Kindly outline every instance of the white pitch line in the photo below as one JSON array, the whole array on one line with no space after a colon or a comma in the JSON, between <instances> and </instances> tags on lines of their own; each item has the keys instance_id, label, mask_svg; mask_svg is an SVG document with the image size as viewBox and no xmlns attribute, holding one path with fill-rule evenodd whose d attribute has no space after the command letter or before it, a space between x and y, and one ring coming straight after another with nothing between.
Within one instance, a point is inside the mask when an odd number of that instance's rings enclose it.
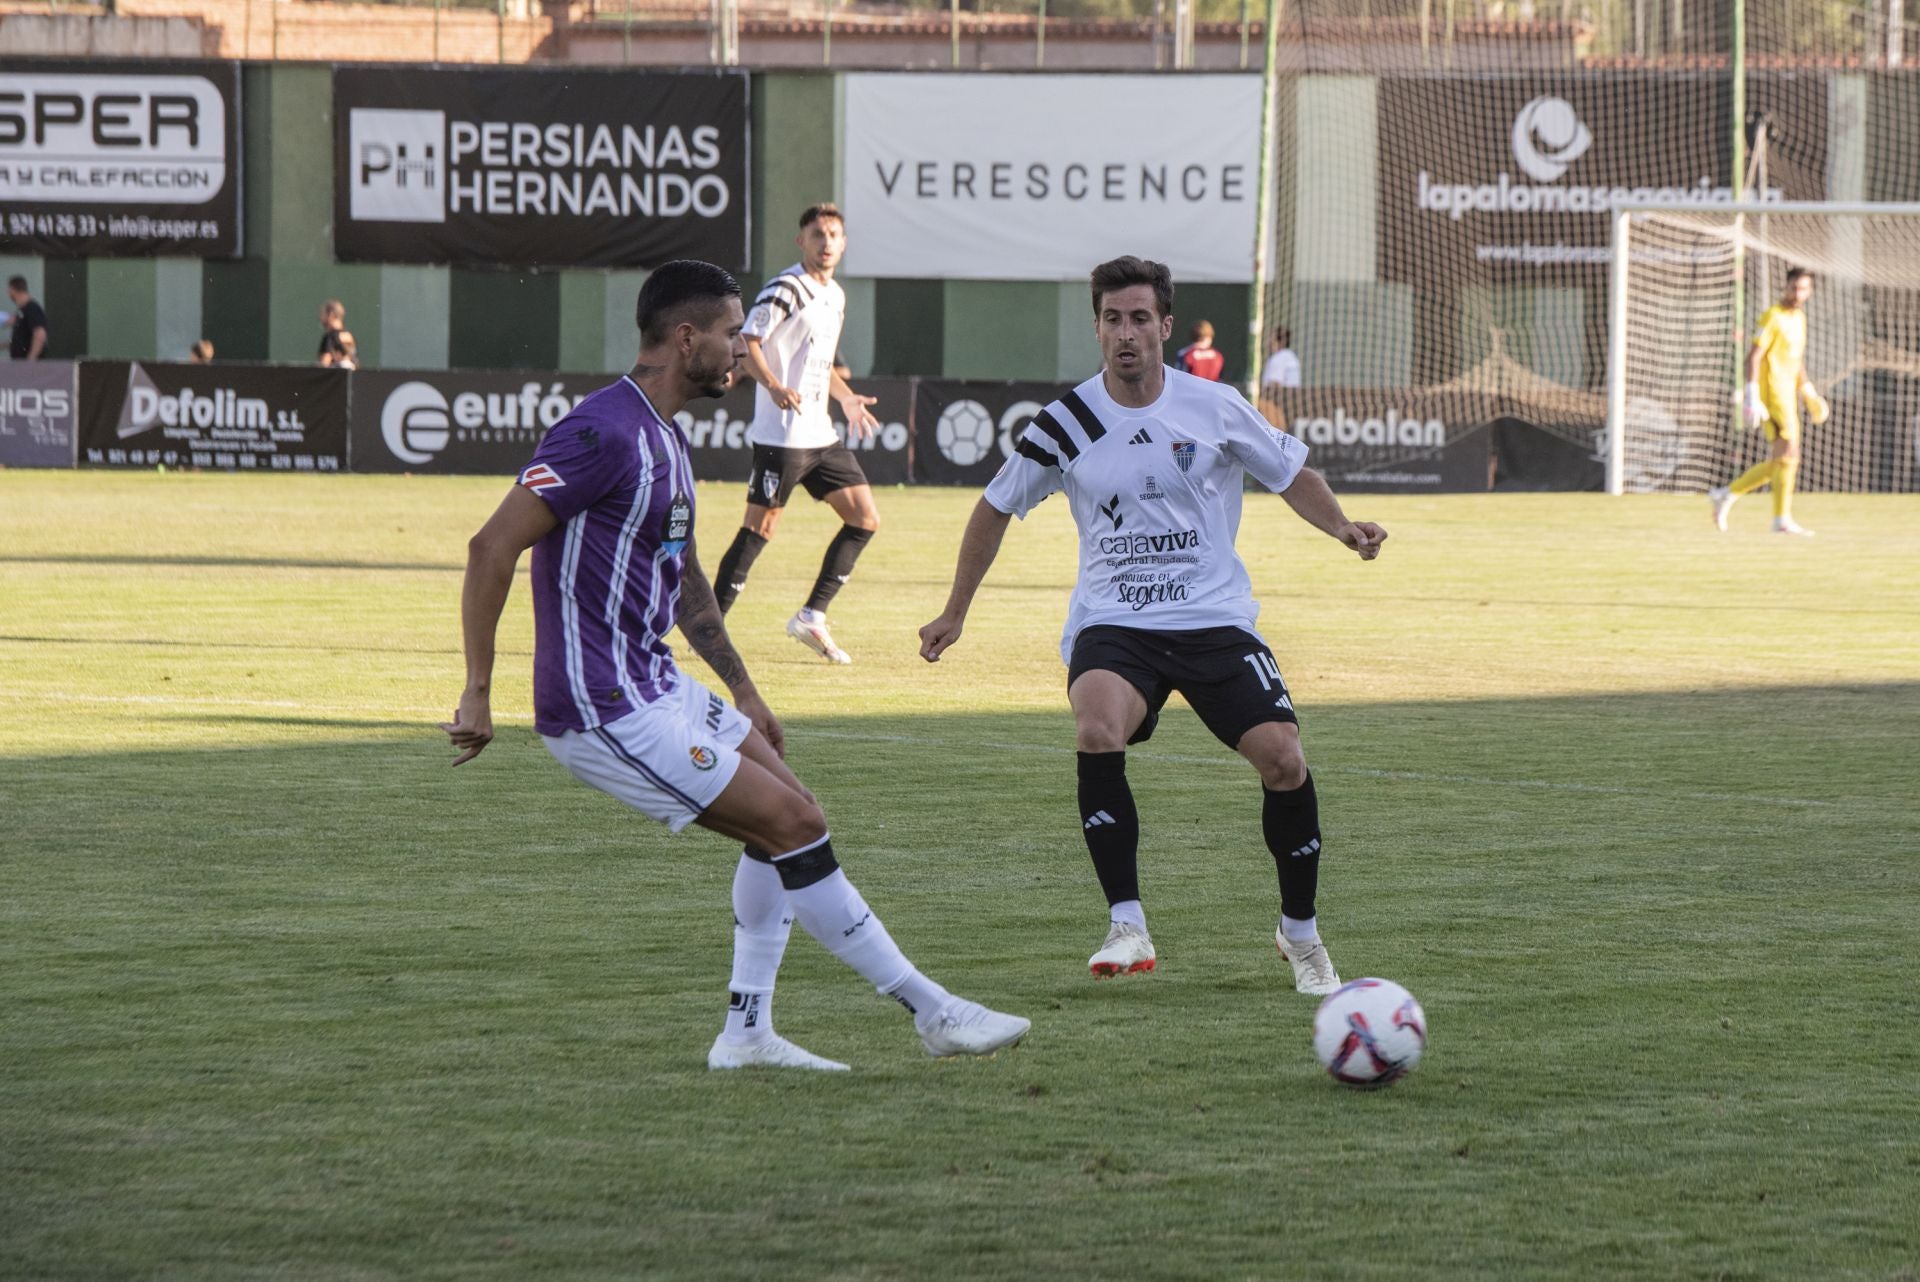
<instances>
[{"instance_id":1,"label":"white pitch line","mask_svg":"<svg viewBox=\"0 0 1920 1282\"><path fill-rule=\"evenodd\" d=\"M403 714L393 720L395 724L411 724L404 717L443 715L425 709L409 708L372 708L336 705L318 705L299 701L235 698L215 696L125 695L92 695L58 691L0 691L0 700L107 705L131 705L173 707L246 707L361 717L376 717L384 713Z\"/></svg>"},{"instance_id":2,"label":"white pitch line","mask_svg":"<svg viewBox=\"0 0 1920 1282\"><path fill-rule=\"evenodd\" d=\"M1358 778L1616 796L1771 805L1789 808L1824 808L1837 804L1828 800L1721 792L1664 792L1652 789L1535 779L1504 779L1480 776L1345 766L1314 765L1315 771ZM415 708L372 708L314 704L288 700L130 694L113 696L58 692L0 691L0 700L89 704L191 707L250 707L367 718L391 713L394 725L410 724L404 717L438 718L442 712ZM986 741L961 742L925 736L805 729L799 736L858 742L897 743L948 749L983 749L1065 756L1076 750L1055 745ZM1223 767L1242 764L1229 754L1204 757L1134 750L1129 754L1138 759L1158 763Z\"/></svg>"}]
</instances>

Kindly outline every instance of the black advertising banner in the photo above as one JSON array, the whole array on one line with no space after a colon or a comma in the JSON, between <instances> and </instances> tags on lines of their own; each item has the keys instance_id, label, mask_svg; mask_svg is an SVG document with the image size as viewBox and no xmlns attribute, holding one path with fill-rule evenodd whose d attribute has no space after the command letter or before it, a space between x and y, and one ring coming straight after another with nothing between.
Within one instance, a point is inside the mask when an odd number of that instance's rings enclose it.
<instances>
[{"instance_id":1,"label":"black advertising banner","mask_svg":"<svg viewBox=\"0 0 1920 1282\"><path fill-rule=\"evenodd\" d=\"M1491 440L1495 462L1493 489L1504 492L1523 491L1550 492L1599 491L1605 488L1607 434L1604 422L1595 422L1576 428L1551 431L1516 418L1504 417L1494 421Z\"/></svg>"},{"instance_id":2,"label":"black advertising banner","mask_svg":"<svg viewBox=\"0 0 1920 1282\"><path fill-rule=\"evenodd\" d=\"M343 261L470 263L489 265L651 267L675 258L697 258L742 270L749 260L748 79L744 72L676 73L584 70L455 70L361 67L334 70L335 253Z\"/></svg>"},{"instance_id":3,"label":"black advertising banner","mask_svg":"<svg viewBox=\"0 0 1920 1282\"><path fill-rule=\"evenodd\" d=\"M1432 493L1486 491L1489 487L1491 398L1472 394L1420 392L1414 389L1338 388L1284 389L1265 405L1281 419L1285 429L1307 443L1309 463L1339 491Z\"/></svg>"},{"instance_id":4,"label":"black advertising banner","mask_svg":"<svg viewBox=\"0 0 1920 1282\"><path fill-rule=\"evenodd\" d=\"M691 401L677 418L691 443L696 479L744 482L750 477L752 448L747 438L754 412L755 384L743 377L722 399ZM914 379L852 379L856 392L877 398L870 410L882 426L872 437L863 441L848 439L843 421L835 415L845 443L854 453L871 485L906 485L912 478L910 470Z\"/></svg>"},{"instance_id":5,"label":"black advertising banner","mask_svg":"<svg viewBox=\"0 0 1920 1282\"><path fill-rule=\"evenodd\" d=\"M1072 384L1043 382L991 382L924 379L917 382L914 412L913 480L918 483L985 487L1011 453L1014 441L1037 412L1069 390Z\"/></svg>"},{"instance_id":6,"label":"black advertising banner","mask_svg":"<svg viewBox=\"0 0 1920 1282\"><path fill-rule=\"evenodd\" d=\"M199 258L237 258L241 252L240 64L232 62L141 62L0 60L0 253L74 257L177 255Z\"/></svg>"},{"instance_id":7,"label":"black advertising banner","mask_svg":"<svg viewBox=\"0 0 1920 1282\"><path fill-rule=\"evenodd\" d=\"M72 468L75 462L76 396L74 363L59 361L26 362L0 362L0 467Z\"/></svg>"},{"instance_id":8,"label":"black advertising banner","mask_svg":"<svg viewBox=\"0 0 1920 1282\"><path fill-rule=\"evenodd\" d=\"M1609 248L1611 208L1624 202L1669 201L1711 206L1731 202L1729 98L1725 78L1709 74L1549 74L1383 78L1379 88L1378 257L1381 279L1449 289L1489 276L1498 283L1569 284L1569 277L1603 283ZM1755 77L1749 105L1755 119L1769 120L1767 184L1754 198L1773 200L1825 198L1826 82L1818 77Z\"/></svg>"},{"instance_id":9,"label":"black advertising banner","mask_svg":"<svg viewBox=\"0 0 1920 1282\"><path fill-rule=\"evenodd\" d=\"M352 374L351 465L353 471L513 475L523 468L546 432L586 396L616 381L618 375L513 371L381 371L359 371ZM689 438L696 479L745 482L751 467L751 447L746 438L753 414L753 384L742 380L722 398L691 400L676 419ZM910 384L907 380L861 380L859 390L878 399L872 409L883 425L871 440L850 443L873 485L904 484L908 479Z\"/></svg>"},{"instance_id":10,"label":"black advertising banner","mask_svg":"<svg viewBox=\"0 0 1920 1282\"><path fill-rule=\"evenodd\" d=\"M85 466L171 466L250 471L336 472L346 469L349 375L344 371L294 366L203 365L82 361L79 380L81 429L78 461Z\"/></svg>"},{"instance_id":11,"label":"black advertising banner","mask_svg":"<svg viewBox=\"0 0 1920 1282\"><path fill-rule=\"evenodd\" d=\"M379 370L352 373L351 466L355 472L387 472L515 475L524 467L546 432L589 394L615 381L615 375L460 370L448 371Z\"/></svg>"}]
</instances>

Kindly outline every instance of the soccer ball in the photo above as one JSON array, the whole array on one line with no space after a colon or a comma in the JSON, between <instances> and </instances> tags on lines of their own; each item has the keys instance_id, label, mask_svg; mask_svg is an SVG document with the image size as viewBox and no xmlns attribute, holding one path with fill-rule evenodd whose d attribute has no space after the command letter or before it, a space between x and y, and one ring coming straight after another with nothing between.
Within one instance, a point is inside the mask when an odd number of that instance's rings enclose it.
<instances>
[{"instance_id":1,"label":"soccer ball","mask_svg":"<svg viewBox=\"0 0 1920 1282\"><path fill-rule=\"evenodd\" d=\"M948 460L959 466L970 466L985 458L993 445L995 428L992 418L985 406L974 400L964 399L948 405L941 414L937 423L936 438L939 449Z\"/></svg>"},{"instance_id":2,"label":"soccer ball","mask_svg":"<svg viewBox=\"0 0 1920 1282\"><path fill-rule=\"evenodd\" d=\"M1380 978L1363 978L1348 983L1324 999L1314 1016L1313 1045L1317 1058L1335 1080L1352 1087L1367 1089L1385 1086L1408 1074L1418 1063L1426 1043L1426 1020L1420 1005L1404 987Z\"/></svg>"}]
</instances>

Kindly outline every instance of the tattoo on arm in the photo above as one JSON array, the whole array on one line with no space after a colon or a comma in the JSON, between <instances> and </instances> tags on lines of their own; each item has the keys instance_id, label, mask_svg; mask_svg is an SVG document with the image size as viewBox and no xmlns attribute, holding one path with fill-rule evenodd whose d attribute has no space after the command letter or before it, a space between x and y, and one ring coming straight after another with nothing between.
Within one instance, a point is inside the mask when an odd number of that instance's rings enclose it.
<instances>
[{"instance_id":1,"label":"tattoo on arm","mask_svg":"<svg viewBox=\"0 0 1920 1282\"><path fill-rule=\"evenodd\" d=\"M748 683L749 677L744 663L728 637L722 615L710 585L690 545L681 586L679 628L691 646L730 689Z\"/></svg>"}]
</instances>

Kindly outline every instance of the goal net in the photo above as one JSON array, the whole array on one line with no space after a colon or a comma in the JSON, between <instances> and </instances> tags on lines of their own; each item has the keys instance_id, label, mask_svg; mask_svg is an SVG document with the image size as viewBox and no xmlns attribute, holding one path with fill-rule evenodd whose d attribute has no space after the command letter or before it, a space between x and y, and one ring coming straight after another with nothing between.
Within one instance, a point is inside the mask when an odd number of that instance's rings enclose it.
<instances>
[{"instance_id":1,"label":"goal net","mask_svg":"<svg viewBox=\"0 0 1920 1282\"><path fill-rule=\"evenodd\" d=\"M1300 384L1269 397L1337 481L1449 489L1599 489L1609 451L1607 389L1612 212L1620 206L1920 202L1920 0L1774 0L1746 4L1736 31L1730 5L1661 0L1285 0L1276 32L1270 240L1265 240L1250 376L1271 348L1290 347ZM1910 447L1896 466L1887 418L1905 393L1911 334L1901 276L1916 263L1906 223L1775 218L1734 230L1727 221L1645 227L1681 256L1635 274L1636 343L1680 336L1637 366L1642 487L1702 485L1752 440L1729 422L1738 325L1757 315L1788 259L1805 256L1833 279L1816 297L1813 377L1850 399L1802 475L1805 485L1896 485L1911 476ZM1684 370L1685 404L1661 377Z\"/></svg>"},{"instance_id":2,"label":"goal net","mask_svg":"<svg viewBox=\"0 0 1920 1282\"><path fill-rule=\"evenodd\" d=\"M1794 205L1618 212L1610 302L1609 428L1614 454L1609 486L1619 492L1697 492L1724 482L1768 452L1764 433L1746 428L1740 406L1747 341L1760 315L1782 294L1788 269L1799 265L1815 273L1816 288L1807 306L1806 376L1833 407L1828 422L1815 427L1802 411L1800 486L1803 490L1900 492L1920 489L1920 207Z\"/></svg>"}]
</instances>

